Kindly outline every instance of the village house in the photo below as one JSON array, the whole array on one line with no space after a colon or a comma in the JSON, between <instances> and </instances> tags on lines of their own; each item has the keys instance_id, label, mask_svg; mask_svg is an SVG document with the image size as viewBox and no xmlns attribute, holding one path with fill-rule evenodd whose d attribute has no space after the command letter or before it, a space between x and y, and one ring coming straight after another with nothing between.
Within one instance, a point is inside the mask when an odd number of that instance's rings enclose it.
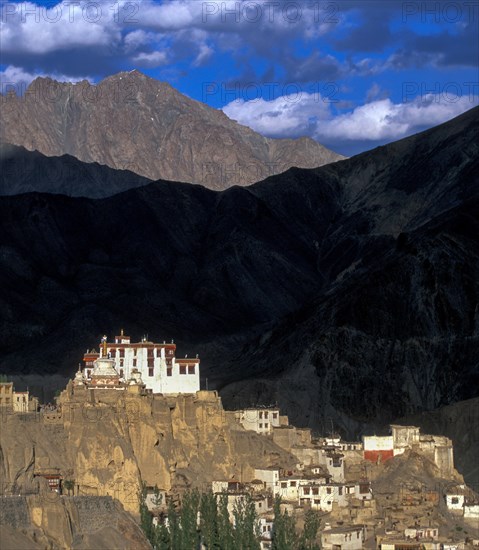
<instances>
[{"instance_id":1,"label":"village house","mask_svg":"<svg viewBox=\"0 0 479 550\"><path fill-rule=\"evenodd\" d=\"M251 430L261 434L271 434L273 431L273 427L280 427L280 413L279 408L249 408L243 410L235 411L235 416L238 422L247 430Z\"/></svg>"},{"instance_id":2,"label":"village house","mask_svg":"<svg viewBox=\"0 0 479 550\"><path fill-rule=\"evenodd\" d=\"M260 544L261 550L270 550L272 547L272 538L274 519L273 515L269 514L265 514L260 517L258 521L259 525L260 540Z\"/></svg>"},{"instance_id":3,"label":"village house","mask_svg":"<svg viewBox=\"0 0 479 550\"><path fill-rule=\"evenodd\" d=\"M447 505L448 510L454 514L463 515L464 511L465 500L466 496L469 492L465 485L459 485L448 488L445 493L446 507Z\"/></svg>"},{"instance_id":4,"label":"village house","mask_svg":"<svg viewBox=\"0 0 479 550\"><path fill-rule=\"evenodd\" d=\"M13 382L0 382L0 408L11 411L20 413L35 412L38 410L39 403L37 397L31 396L28 390L24 391L15 391L13 384Z\"/></svg>"},{"instance_id":5,"label":"village house","mask_svg":"<svg viewBox=\"0 0 479 550\"><path fill-rule=\"evenodd\" d=\"M125 335L122 330L120 335L115 337L114 342L108 342L105 335L102 340L100 351L87 350L83 358L84 366L75 382L95 387L115 387L122 390L125 384L136 377L140 378L146 389L154 393L169 394L194 393L200 390L199 358L176 358L176 345L172 342L168 344L164 342L161 344L152 342L144 338L139 342L132 343L130 337Z\"/></svg>"},{"instance_id":6,"label":"village house","mask_svg":"<svg viewBox=\"0 0 479 550\"><path fill-rule=\"evenodd\" d=\"M278 468L255 468L255 479L262 481L264 485L264 488L270 490L274 494L275 489L278 485L280 472Z\"/></svg>"},{"instance_id":7,"label":"village house","mask_svg":"<svg viewBox=\"0 0 479 550\"><path fill-rule=\"evenodd\" d=\"M364 459L377 463L383 462L403 453L407 450L414 450L427 456L439 469L442 476L446 477L451 474L454 468L453 446L451 441L448 437L425 434L421 434L419 428L414 426L410 426L390 425L392 435L388 436L363 436L363 455Z\"/></svg>"},{"instance_id":8,"label":"village house","mask_svg":"<svg viewBox=\"0 0 479 550\"><path fill-rule=\"evenodd\" d=\"M324 550L362 550L367 536L367 531L365 525L359 525L331 528L330 524L326 524L321 536L322 548Z\"/></svg>"},{"instance_id":9,"label":"village house","mask_svg":"<svg viewBox=\"0 0 479 550\"><path fill-rule=\"evenodd\" d=\"M437 540L439 535L439 531L437 527L409 527L404 530L404 534L407 539L413 539L417 540L428 539Z\"/></svg>"}]
</instances>

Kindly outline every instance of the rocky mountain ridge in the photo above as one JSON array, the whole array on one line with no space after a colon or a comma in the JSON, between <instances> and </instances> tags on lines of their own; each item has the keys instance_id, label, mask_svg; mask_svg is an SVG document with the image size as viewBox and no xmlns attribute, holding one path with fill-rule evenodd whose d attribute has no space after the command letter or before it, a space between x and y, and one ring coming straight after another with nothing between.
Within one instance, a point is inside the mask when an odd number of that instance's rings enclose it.
<instances>
[{"instance_id":1,"label":"rocky mountain ridge","mask_svg":"<svg viewBox=\"0 0 479 550\"><path fill-rule=\"evenodd\" d=\"M412 137L341 162L310 170L293 169L247 188L235 187L220 193L187 184L158 182L101 200L39 194L0 198L0 212L4 230L0 236L1 370L71 373L86 348L95 346L100 336L126 326L132 335L150 334L155 340L176 337L180 352L201 354L203 377L220 390L227 406L278 402L294 423L319 429L332 422L345 436L356 437L363 429L412 413L476 396L479 367L479 282L478 107L445 124Z\"/></svg>"},{"instance_id":2,"label":"rocky mountain ridge","mask_svg":"<svg viewBox=\"0 0 479 550\"><path fill-rule=\"evenodd\" d=\"M127 170L153 180L162 179L202 184L209 188L221 190L236 185L247 185L261 180L270 175L280 173L293 166L312 168L344 158L309 138L291 139L269 139L230 119L221 111L186 97L166 83L157 81L137 71L132 71L110 76L95 86L86 81L75 84L58 82L48 78L36 78L21 98L12 93L4 98L0 115L1 141L17 145L51 156L71 155L84 162L96 162L118 170Z\"/></svg>"}]
</instances>

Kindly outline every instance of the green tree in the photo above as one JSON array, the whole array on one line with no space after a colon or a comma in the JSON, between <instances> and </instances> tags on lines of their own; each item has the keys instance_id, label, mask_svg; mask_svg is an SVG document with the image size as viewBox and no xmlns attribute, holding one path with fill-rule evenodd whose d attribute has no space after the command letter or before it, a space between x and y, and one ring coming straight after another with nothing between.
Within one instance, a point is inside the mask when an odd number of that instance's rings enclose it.
<instances>
[{"instance_id":1,"label":"green tree","mask_svg":"<svg viewBox=\"0 0 479 550\"><path fill-rule=\"evenodd\" d=\"M280 497L275 497L274 510L274 519L272 535L272 550L296 550L299 545L299 539L296 531L294 518L289 515L287 511L282 512L280 507L281 501Z\"/></svg>"},{"instance_id":2,"label":"green tree","mask_svg":"<svg viewBox=\"0 0 479 550\"><path fill-rule=\"evenodd\" d=\"M181 506L180 518L181 544L178 548L182 550L193 550L197 548L199 541L198 520L198 516L200 496L198 490L189 491L184 494Z\"/></svg>"},{"instance_id":3,"label":"green tree","mask_svg":"<svg viewBox=\"0 0 479 550\"><path fill-rule=\"evenodd\" d=\"M67 490L69 495L70 495L73 490L74 490L75 484L74 480L70 479L68 479L64 481L63 485L66 490Z\"/></svg>"},{"instance_id":4,"label":"green tree","mask_svg":"<svg viewBox=\"0 0 479 550\"><path fill-rule=\"evenodd\" d=\"M218 519L218 504L215 495L210 491L202 494L200 504L200 520L201 542L210 550L214 550L222 548L219 544Z\"/></svg>"},{"instance_id":5,"label":"green tree","mask_svg":"<svg viewBox=\"0 0 479 550\"><path fill-rule=\"evenodd\" d=\"M170 545L171 549L175 549L182 550L181 543L181 536L180 523L179 516L171 500L168 506L168 528L170 536Z\"/></svg>"},{"instance_id":6,"label":"green tree","mask_svg":"<svg viewBox=\"0 0 479 550\"><path fill-rule=\"evenodd\" d=\"M234 537L237 550L259 550L260 546L258 539L259 538L258 525L258 517L255 508L254 503L249 495L236 500L233 512L234 520Z\"/></svg>"},{"instance_id":7,"label":"green tree","mask_svg":"<svg viewBox=\"0 0 479 550\"><path fill-rule=\"evenodd\" d=\"M155 529L153 525L153 519L151 514L146 504L146 500L147 492L146 485L147 484L143 483L140 491L139 498L140 525L146 537L150 542L153 546L155 539Z\"/></svg>"},{"instance_id":8,"label":"green tree","mask_svg":"<svg viewBox=\"0 0 479 550\"><path fill-rule=\"evenodd\" d=\"M310 509L305 513L305 521L303 531L301 538L301 550L316 550L320 547L316 544L316 540L320 525L321 522L320 517L318 512Z\"/></svg>"},{"instance_id":9,"label":"green tree","mask_svg":"<svg viewBox=\"0 0 479 550\"><path fill-rule=\"evenodd\" d=\"M236 550L233 527L230 520L228 508L228 497L225 493L219 496L218 507L218 539L221 550Z\"/></svg>"}]
</instances>

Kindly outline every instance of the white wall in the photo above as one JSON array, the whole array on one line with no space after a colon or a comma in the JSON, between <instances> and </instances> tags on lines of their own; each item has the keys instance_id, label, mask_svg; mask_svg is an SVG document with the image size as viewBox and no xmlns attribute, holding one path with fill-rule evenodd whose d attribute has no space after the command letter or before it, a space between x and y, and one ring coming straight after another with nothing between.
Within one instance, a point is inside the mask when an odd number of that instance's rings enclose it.
<instances>
[{"instance_id":1,"label":"white wall","mask_svg":"<svg viewBox=\"0 0 479 550\"><path fill-rule=\"evenodd\" d=\"M393 450L393 436L363 436L363 443L364 451L370 451Z\"/></svg>"}]
</instances>

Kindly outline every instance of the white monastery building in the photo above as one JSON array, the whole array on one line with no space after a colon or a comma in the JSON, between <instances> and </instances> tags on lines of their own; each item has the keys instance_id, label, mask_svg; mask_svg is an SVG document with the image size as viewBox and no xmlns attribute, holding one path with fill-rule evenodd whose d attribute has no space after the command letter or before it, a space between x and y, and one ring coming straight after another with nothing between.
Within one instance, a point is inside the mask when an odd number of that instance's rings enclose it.
<instances>
[{"instance_id":1,"label":"white monastery building","mask_svg":"<svg viewBox=\"0 0 479 550\"><path fill-rule=\"evenodd\" d=\"M154 393L168 394L195 393L200 390L199 358L176 358L176 345L172 342L155 343L143 338L140 342L132 343L129 336L125 336L122 330L120 335L115 337L114 342L108 342L106 336L103 337L99 352L88 349L83 358L84 366L80 375L86 386L98 386L101 378L101 386L108 377L112 379L109 385L122 385L130 380L139 378L146 387ZM109 371L109 376L105 378L105 369Z\"/></svg>"}]
</instances>

